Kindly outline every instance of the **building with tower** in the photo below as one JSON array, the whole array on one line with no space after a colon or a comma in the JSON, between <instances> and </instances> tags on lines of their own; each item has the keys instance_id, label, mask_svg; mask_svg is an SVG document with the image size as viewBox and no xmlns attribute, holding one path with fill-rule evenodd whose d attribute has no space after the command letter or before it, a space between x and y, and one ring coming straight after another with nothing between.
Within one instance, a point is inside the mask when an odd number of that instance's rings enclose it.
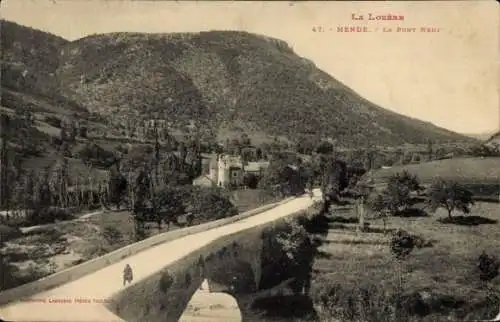
<instances>
[{"instance_id":1,"label":"building with tower","mask_svg":"<svg viewBox=\"0 0 500 322\"><path fill-rule=\"evenodd\" d=\"M193 184L201 186L215 186L223 188L230 187L230 186L237 187L242 186L245 174L250 173L260 177L265 169L269 166L269 162L265 161L251 162L244 162L239 155L214 154L208 161L208 168L203 175L194 180Z\"/></svg>"}]
</instances>

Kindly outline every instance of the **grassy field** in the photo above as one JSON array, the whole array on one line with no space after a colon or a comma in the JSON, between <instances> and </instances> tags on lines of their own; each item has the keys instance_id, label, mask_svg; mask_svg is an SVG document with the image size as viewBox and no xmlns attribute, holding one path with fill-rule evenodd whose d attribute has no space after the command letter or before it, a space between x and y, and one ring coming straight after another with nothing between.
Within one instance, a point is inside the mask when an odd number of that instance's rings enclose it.
<instances>
[{"instance_id":1,"label":"grassy field","mask_svg":"<svg viewBox=\"0 0 500 322\"><path fill-rule=\"evenodd\" d=\"M423 238L433 246L417 249L411 253L404 266L404 294L408 295L426 292L437 302L430 315L415 320L422 321L440 321L450 318L493 318L498 311L498 304L488 304L486 287L480 281L476 265L478 256L485 250L490 254L497 255L500 251L500 231L496 222L500 217L500 205L489 203L478 203L473 207L471 216L490 219L488 224L470 226L440 223L439 219L447 216L444 210L430 216L414 218L406 218L392 217L388 222L389 228L402 228ZM347 308L348 298L361 288L369 290L373 308L381 309L382 305L372 303L384 300L383 292L393 293L398 281L396 277L398 266L390 251L389 244L389 235L385 235L381 230L377 232L356 233L352 226L344 222L356 221L352 212L344 211L330 215L330 228L315 262L312 291L315 303L322 303L326 294L335 294L336 300L329 304L327 315L341 308ZM382 228L382 221L371 219L369 225ZM492 281L495 290L500 286L500 278ZM372 321L385 321L385 316Z\"/></svg>"},{"instance_id":2,"label":"grassy field","mask_svg":"<svg viewBox=\"0 0 500 322\"><path fill-rule=\"evenodd\" d=\"M417 175L423 183L431 183L434 178L439 176L445 179L450 179L465 183L485 183L498 184L500 181L500 158L474 158L459 158L440 160L417 164L413 164L401 166L396 166L386 169L379 169L372 172L375 183L385 182L392 174L406 170L413 174Z\"/></svg>"}]
</instances>

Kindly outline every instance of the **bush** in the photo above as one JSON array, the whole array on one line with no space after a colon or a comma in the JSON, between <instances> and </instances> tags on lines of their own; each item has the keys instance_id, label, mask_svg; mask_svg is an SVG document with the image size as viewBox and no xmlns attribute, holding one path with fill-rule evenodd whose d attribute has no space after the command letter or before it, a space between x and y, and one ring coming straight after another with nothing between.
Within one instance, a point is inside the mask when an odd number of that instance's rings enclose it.
<instances>
[{"instance_id":1,"label":"bush","mask_svg":"<svg viewBox=\"0 0 500 322\"><path fill-rule=\"evenodd\" d=\"M338 283L332 284L326 284L314 296L318 298L314 301L321 307L324 317L330 319L338 319L342 321L389 321L393 320L396 303L394 295L381 288L377 285L355 286L344 286Z\"/></svg>"},{"instance_id":2,"label":"bush","mask_svg":"<svg viewBox=\"0 0 500 322\"><path fill-rule=\"evenodd\" d=\"M166 293L167 293L169 289L173 284L174 280L172 276L170 275L168 271L164 272L166 273L163 273L160 279L159 284L159 288L161 292Z\"/></svg>"},{"instance_id":3,"label":"bush","mask_svg":"<svg viewBox=\"0 0 500 322\"><path fill-rule=\"evenodd\" d=\"M488 255L484 250L483 252L478 258L478 263L477 265L480 272L480 280L485 281L489 281L495 278L499 273L500 263L496 257L492 255Z\"/></svg>"},{"instance_id":4,"label":"bush","mask_svg":"<svg viewBox=\"0 0 500 322\"><path fill-rule=\"evenodd\" d=\"M313 226L308 219L297 220L296 218L288 221L285 225L265 230L262 237L264 241L262 256L262 273L260 285L261 289L269 288L273 287L290 278L294 278L294 282L290 285L295 294L309 294L312 270L312 266L318 245L312 240L311 236L306 227L312 230Z\"/></svg>"},{"instance_id":5,"label":"bush","mask_svg":"<svg viewBox=\"0 0 500 322\"><path fill-rule=\"evenodd\" d=\"M391 251L397 259L403 259L407 257L415 247L416 241L414 236L403 230L399 230L395 233L394 233L391 239Z\"/></svg>"}]
</instances>

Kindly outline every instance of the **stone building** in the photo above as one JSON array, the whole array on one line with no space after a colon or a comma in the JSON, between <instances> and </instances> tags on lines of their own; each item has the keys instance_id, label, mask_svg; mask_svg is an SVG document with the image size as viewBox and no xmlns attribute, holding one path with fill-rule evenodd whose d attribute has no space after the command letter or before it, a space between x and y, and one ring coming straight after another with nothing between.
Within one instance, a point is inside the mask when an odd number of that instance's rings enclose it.
<instances>
[{"instance_id":1,"label":"stone building","mask_svg":"<svg viewBox=\"0 0 500 322\"><path fill-rule=\"evenodd\" d=\"M237 187L243 185L244 174L251 173L259 177L262 176L264 170L269 166L269 162L265 161L251 162L244 163L240 155L227 155L221 154L219 155L212 155L208 165L208 173L206 172L201 176L197 178L193 181L193 185L226 187L233 186Z\"/></svg>"}]
</instances>

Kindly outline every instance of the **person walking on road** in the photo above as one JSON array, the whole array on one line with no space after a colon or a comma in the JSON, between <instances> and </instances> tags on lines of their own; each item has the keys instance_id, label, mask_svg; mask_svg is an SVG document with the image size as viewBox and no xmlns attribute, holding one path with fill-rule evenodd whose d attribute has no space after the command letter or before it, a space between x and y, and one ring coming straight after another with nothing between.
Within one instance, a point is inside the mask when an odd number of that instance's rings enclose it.
<instances>
[{"instance_id":1,"label":"person walking on road","mask_svg":"<svg viewBox=\"0 0 500 322\"><path fill-rule=\"evenodd\" d=\"M125 286L128 281L129 285L132 281L133 279L133 273L131 268L129 264L126 264L126 265L123 272L123 285Z\"/></svg>"}]
</instances>

